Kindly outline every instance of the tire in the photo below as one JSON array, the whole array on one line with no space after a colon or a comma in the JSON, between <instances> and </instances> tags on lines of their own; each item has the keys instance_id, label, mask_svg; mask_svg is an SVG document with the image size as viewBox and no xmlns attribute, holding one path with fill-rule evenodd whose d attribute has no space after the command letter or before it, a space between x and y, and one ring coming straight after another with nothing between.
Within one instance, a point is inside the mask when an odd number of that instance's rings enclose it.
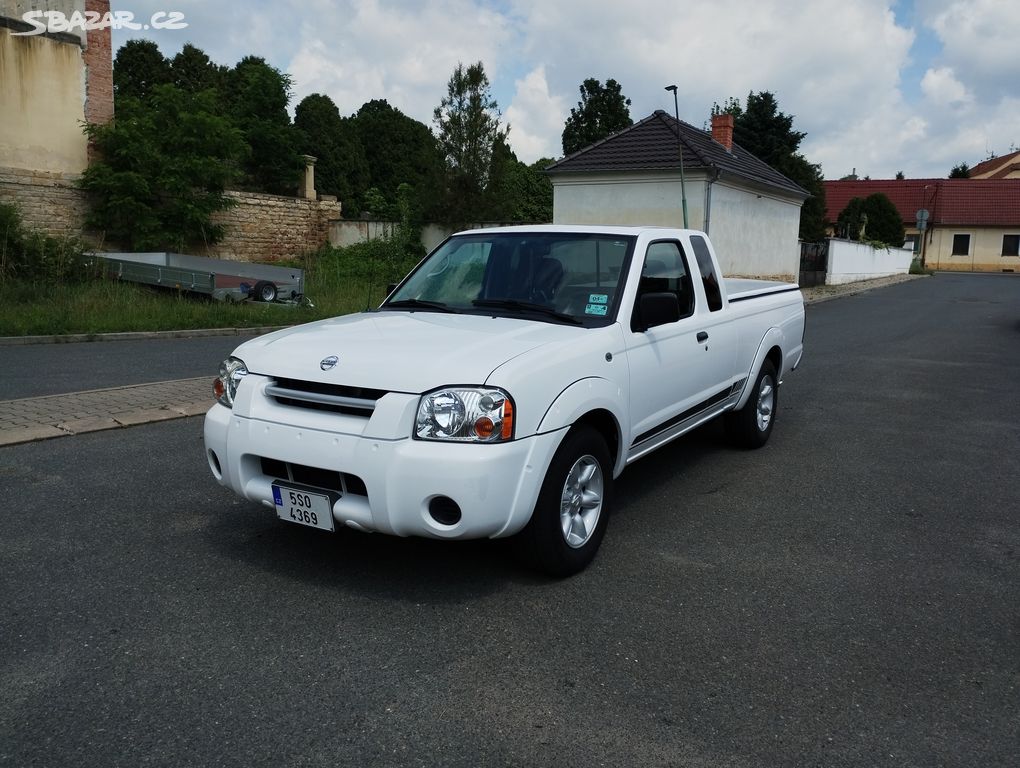
<instances>
[{"instance_id":1,"label":"tire","mask_svg":"<svg viewBox=\"0 0 1020 768\"><path fill-rule=\"evenodd\" d=\"M535 567L553 577L566 577L580 572L593 560L603 539L608 523L612 496L613 464L605 441L597 431L587 426L579 426L570 430L554 455L547 472L530 522L518 536L519 549Z\"/></svg>"},{"instance_id":2,"label":"tire","mask_svg":"<svg viewBox=\"0 0 1020 768\"><path fill-rule=\"evenodd\" d=\"M779 395L778 381L775 367L770 360L765 360L757 376L754 387L745 405L739 410L730 412L725 415L725 423L727 434L732 443L738 447L749 449L760 448L767 443L774 425L778 411Z\"/></svg>"},{"instance_id":3,"label":"tire","mask_svg":"<svg viewBox=\"0 0 1020 768\"><path fill-rule=\"evenodd\" d=\"M271 303L276 300L278 293L277 287L273 283L266 281L259 281L255 286L254 290L252 295L255 301Z\"/></svg>"}]
</instances>

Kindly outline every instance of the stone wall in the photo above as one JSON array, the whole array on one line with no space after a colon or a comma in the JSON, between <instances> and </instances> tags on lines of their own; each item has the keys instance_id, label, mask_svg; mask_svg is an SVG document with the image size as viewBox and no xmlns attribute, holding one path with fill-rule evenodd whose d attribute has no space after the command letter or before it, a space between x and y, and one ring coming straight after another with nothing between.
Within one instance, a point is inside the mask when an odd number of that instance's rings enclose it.
<instances>
[{"instance_id":1,"label":"stone wall","mask_svg":"<svg viewBox=\"0 0 1020 768\"><path fill-rule=\"evenodd\" d=\"M248 192L229 192L226 194L237 202L230 210L215 215L213 220L226 226L225 238L214 246L195 250L195 254L238 261L273 261L298 257L307 252L315 250L328 242L331 225L340 218L341 204L334 198L325 195L320 201Z\"/></svg>"},{"instance_id":2,"label":"stone wall","mask_svg":"<svg viewBox=\"0 0 1020 768\"><path fill-rule=\"evenodd\" d=\"M330 227L340 218L341 204L327 195L321 201L271 195L231 191L226 194L237 202L234 207L215 216L215 220L226 227L225 238L215 246L192 248L193 254L239 261L271 261L296 257L329 243ZM82 235L87 209L86 194L74 186L78 175L0 167L0 203L13 203L19 208L25 228L56 236ZM101 233L87 233L87 239L100 248L116 250L116 244L103 241Z\"/></svg>"},{"instance_id":3,"label":"stone wall","mask_svg":"<svg viewBox=\"0 0 1020 768\"><path fill-rule=\"evenodd\" d=\"M87 210L85 194L74 186L78 175L0 167L0 203L14 203L20 211L24 225L28 228L54 236L81 235Z\"/></svg>"},{"instance_id":4,"label":"stone wall","mask_svg":"<svg viewBox=\"0 0 1020 768\"><path fill-rule=\"evenodd\" d=\"M371 240L390 238L395 235L399 227L399 222L378 220L337 220L332 223L329 229L329 243L339 248ZM490 222L463 225L458 227L431 223L423 225L421 233L421 244L427 252L432 251L448 237L456 232L473 229L509 226L514 223L497 223Z\"/></svg>"}]
</instances>

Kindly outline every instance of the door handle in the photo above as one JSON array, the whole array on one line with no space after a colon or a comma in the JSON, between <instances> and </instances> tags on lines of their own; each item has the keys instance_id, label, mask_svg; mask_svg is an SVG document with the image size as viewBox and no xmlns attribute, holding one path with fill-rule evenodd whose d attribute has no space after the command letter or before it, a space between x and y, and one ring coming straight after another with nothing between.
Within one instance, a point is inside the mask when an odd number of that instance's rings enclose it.
<instances>
[{"instance_id":1,"label":"door handle","mask_svg":"<svg viewBox=\"0 0 1020 768\"><path fill-rule=\"evenodd\" d=\"M703 331L702 332L698 332L696 337L698 342L702 343L708 340L708 333Z\"/></svg>"}]
</instances>

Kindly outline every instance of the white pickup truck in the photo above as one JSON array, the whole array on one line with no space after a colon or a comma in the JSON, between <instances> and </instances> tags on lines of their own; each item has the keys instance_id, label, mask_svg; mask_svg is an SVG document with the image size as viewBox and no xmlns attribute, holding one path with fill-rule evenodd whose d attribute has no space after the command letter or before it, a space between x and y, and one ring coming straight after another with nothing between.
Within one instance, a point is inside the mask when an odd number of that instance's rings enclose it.
<instances>
[{"instance_id":1,"label":"white pickup truck","mask_svg":"<svg viewBox=\"0 0 1020 768\"><path fill-rule=\"evenodd\" d=\"M538 568L562 577L583 569L594 557L608 525L614 479L632 462L716 416L724 415L728 432L739 446L758 447L766 443L776 420L779 383L802 359L804 323L803 299L796 284L722 278L712 246L704 233L681 229L551 225L474 230L451 236L416 267L377 309L276 332L242 344L222 365L214 385L217 402L206 415L204 433L209 468L221 484L274 510L281 519L330 531L338 526L397 535L457 539L514 536Z\"/></svg>"}]
</instances>

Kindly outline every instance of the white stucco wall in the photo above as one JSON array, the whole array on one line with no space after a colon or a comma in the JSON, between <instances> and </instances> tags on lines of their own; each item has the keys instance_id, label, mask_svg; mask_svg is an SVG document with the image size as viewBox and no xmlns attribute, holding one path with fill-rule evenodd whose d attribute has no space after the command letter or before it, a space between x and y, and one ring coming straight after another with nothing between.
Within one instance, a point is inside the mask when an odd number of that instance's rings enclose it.
<instances>
[{"instance_id":1,"label":"white stucco wall","mask_svg":"<svg viewBox=\"0 0 1020 768\"><path fill-rule=\"evenodd\" d=\"M711 189L710 215L707 228L725 274L732 276L768 277L795 280L799 269L799 248L798 239L801 202L745 188L732 181L718 180L709 185L705 175L689 174L686 180L689 228L706 230L705 214ZM680 181L678 173L646 174L587 174L554 176L554 224L603 224L665 226L682 226Z\"/></svg>"},{"instance_id":2,"label":"white stucco wall","mask_svg":"<svg viewBox=\"0 0 1020 768\"><path fill-rule=\"evenodd\" d=\"M826 284L834 285L900 274L907 274L914 254L910 248L876 249L861 243L832 238L828 243L828 265Z\"/></svg>"},{"instance_id":3,"label":"white stucco wall","mask_svg":"<svg viewBox=\"0 0 1020 768\"><path fill-rule=\"evenodd\" d=\"M682 227L681 188L679 174L590 174L552 177L554 192L553 224L604 224L609 225ZM689 227L696 229L704 229L705 178L699 175L686 177L686 188Z\"/></svg>"},{"instance_id":4,"label":"white stucco wall","mask_svg":"<svg viewBox=\"0 0 1020 768\"><path fill-rule=\"evenodd\" d=\"M764 277L796 281L799 270L800 251L798 238L801 202L740 188L729 182L718 181L712 185L709 234L725 274L731 276Z\"/></svg>"},{"instance_id":5,"label":"white stucco wall","mask_svg":"<svg viewBox=\"0 0 1020 768\"><path fill-rule=\"evenodd\" d=\"M77 174L87 167L87 140L81 125L85 118L85 67L80 46L40 36L14 36L9 29L0 29L0 166L27 170Z\"/></svg>"}]
</instances>

